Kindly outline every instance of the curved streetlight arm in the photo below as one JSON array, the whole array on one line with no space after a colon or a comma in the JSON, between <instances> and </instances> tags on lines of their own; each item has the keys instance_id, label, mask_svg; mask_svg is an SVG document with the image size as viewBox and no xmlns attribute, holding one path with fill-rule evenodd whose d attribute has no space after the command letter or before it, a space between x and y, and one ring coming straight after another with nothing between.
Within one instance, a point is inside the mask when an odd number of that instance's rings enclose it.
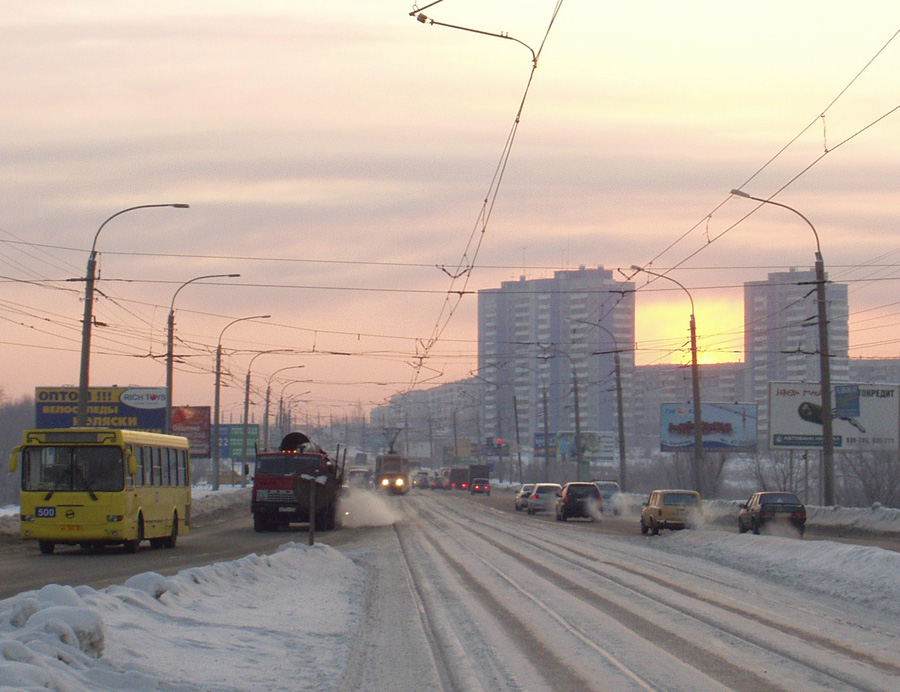
<instances>
[{"instance_id":1,"label":"curved streetlight arm","mask_svg":"<svg viewBox=\"0 0 900 692\"><path fill-rule=\"evenodd\" d=\"M752 200L757 201L763 204L769 204L789 210L802 218L808 225L811 229L814 235L816 243L816 255L820 260L822 256L819 237L816 229L810 220L806 216L796 209L785 204L773 200L756 197L749 194L738 189L733 189L729 192L733 195Z\"/></svg>"},{"instance_id":2,"label":"curved streetlight arm","mask_svg":"<svg viewBox=\"0 0 900 692\"><path fill-rule=\"evenodd\" d=\"M185 287L190 284L204 279L219 278L238 278L242 275L238 273L233 273L231 274L220 274L199 276L192 279L181 284L174 294L171 301L170 308L170 313L173 312L175 300L179 292Z\"/></svg>"},{"instance_id":3,"label":"curved streetlight arm","mask_svg":"<svg viewBox=\"0 0 900 692\"><path fill-rule=\"evenodd\" d=\"M534 50L527 44L522 41L502 32L498 33L485 31L437 21L424 15L420 9L415 9L409 14L421 23L446 27L487 36L500 38L513 41L520 44L531 52L533 65L537 66L537 56ZM421 8L426 9L432 5Z\"/></svg>"},{"instance_id":4,"label":"curved streetlight arm","mask_svg":"<svg viewBox=\"0 0 900 692\"><path fill-rule=\"evenodd\" d=\"M92 255L96 253L96 246L99 235L107 223L118 216L131 211L139 209L168 207L175 208L189 208L190 204L180 203L168 203L164 204L149 204L139 205L120 210L105 220L100 226L96 232L93 241L91 251Z\"/></svg>"},{"instance_id":5,"label":"curved streetlight arm","mask_svg":"<svg viewBox=\"0 0 900 692\"><path fill-rule=\"evenodd\" d=\"M681 288L688 296L691 306L691 312L692 320L695 313L694 302L691 294L683 284L677 280L665 274L658 273L636 265L632 265L631 269L637 272L643 272L656 277L669 280Z\"/></svg>"}]
</instances>

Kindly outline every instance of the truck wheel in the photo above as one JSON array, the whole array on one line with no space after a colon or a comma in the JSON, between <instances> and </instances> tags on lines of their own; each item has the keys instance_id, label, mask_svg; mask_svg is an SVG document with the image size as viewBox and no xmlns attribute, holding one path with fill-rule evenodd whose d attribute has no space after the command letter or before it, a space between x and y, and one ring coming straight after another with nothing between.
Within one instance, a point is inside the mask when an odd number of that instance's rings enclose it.
<instances>
[{"instance_id":1,"label":"truck wheel","mask_svg":"<svg viewBox=\"0 0 900 692\"><path fill-rule=\"evenodd\" d=\"M254 514L253 520L255 532L266 532L270 530L269 522L265 519L259 514Z\"/></svg>"}]
</instances>

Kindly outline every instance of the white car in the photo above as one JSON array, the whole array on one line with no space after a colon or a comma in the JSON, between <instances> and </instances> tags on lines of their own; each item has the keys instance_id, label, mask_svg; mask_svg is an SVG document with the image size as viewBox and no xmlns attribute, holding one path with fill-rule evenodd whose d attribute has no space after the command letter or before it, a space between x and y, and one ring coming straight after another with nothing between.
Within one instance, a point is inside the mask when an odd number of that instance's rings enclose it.
<instances>
[{"instance_id":1,"label":"white car","mask_svg":"<svg viewBox=\"0 0 900 692\"><path fill-rule=\"evenodd\" d=\"M540 483L535 485L528 499L527 512L530 516L540 512L548 511L552 508L555 508L557 497L563 488L560 484L546 483Z\"/></svg>"},{"instance_id":2,"label":"white car","mask_svg":"<svg viewBox=\"0 0 900 692\"><path fill-rule=\"evenodd\" d=\"M534 484L523 484L515 494L515 511L521 511L527 508L528 503L528 499L534 487Z\"/></svg>"}]
</instances>

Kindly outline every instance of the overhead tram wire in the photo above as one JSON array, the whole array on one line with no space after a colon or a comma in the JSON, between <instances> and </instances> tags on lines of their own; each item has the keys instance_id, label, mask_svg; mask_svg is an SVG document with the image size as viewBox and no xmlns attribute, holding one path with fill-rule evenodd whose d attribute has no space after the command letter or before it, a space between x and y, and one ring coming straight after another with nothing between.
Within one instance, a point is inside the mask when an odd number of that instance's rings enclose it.
<instances>
[{"instance_id":1,"label":"overhead tram wire","mask_svg":"<svg viewBox=\"0 0 900 692\"><path fill-rule=\"evenodd\" d=\"M438 0L421 9L414 5L410 15L422 22L515 41L529 49L532 55L532 65L520 103L476 222L459 262L453 271L444 270L450 278L450 284L430 337L421 343L421 350L415 355L413 375L408 392L417 386L420 372L435 345L442 336L467 290L488 225L511 153L517 131L538 63L539 59L555 20L561 8L562 0L558 0L540 46L536 52L524 42L504 34L498 34L436 22L424 16L422 10L437 4L442 0ZM457 283L463 283L459 289Z\"/></svg>"},{"instance_id":2,"label":"overhead tram wire","mask_svg":"<svg viewBox=\"0 0 900 692\"><path fill-rule=\"evenodd\" d=\"M780 157L804 134L827 115L828 111L843 98L852 85L857 81L884 51L900 34L898 29L863 67L816 117L736 189L741 189L757 177ZM809 163L768 197L773 198L792 184L823 160L827 156L900 109L899 103L832 147L824 146L823 152ZM730 195L720 202L708 213L642 266L651 266L700 227L708 224L709 220L727 203ZM709 236L707 227L707 241L682 259L674 263L670 269L678 268L730 232L753 214L757 208L752 209L735 222L713 236Z\"/></svg>"}]
</instances>

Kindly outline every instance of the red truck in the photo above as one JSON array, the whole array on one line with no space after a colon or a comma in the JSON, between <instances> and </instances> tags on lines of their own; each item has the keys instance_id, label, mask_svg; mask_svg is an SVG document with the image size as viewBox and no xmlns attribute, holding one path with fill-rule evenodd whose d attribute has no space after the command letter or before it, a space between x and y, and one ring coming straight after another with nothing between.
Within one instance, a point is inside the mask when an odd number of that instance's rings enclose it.
<instances>
[{"instance_id":1,"label":"red truck","mask_svg":"<svg viewBox=\"0 0 900 692\"><path fill-rule=\"evenodd\" d=\"M255 531L260 532L277 530L292 523L308 523L312 512L317 529L328 530L335 529L339 521L339 499L344 470L302 432L292 432L284 437L279 451L257 453L253 483L251 505ZM310 493L310 483L315 483L314 493ZM314 505L310 500L314 496Z\"/></svg>"}]
</instances>

